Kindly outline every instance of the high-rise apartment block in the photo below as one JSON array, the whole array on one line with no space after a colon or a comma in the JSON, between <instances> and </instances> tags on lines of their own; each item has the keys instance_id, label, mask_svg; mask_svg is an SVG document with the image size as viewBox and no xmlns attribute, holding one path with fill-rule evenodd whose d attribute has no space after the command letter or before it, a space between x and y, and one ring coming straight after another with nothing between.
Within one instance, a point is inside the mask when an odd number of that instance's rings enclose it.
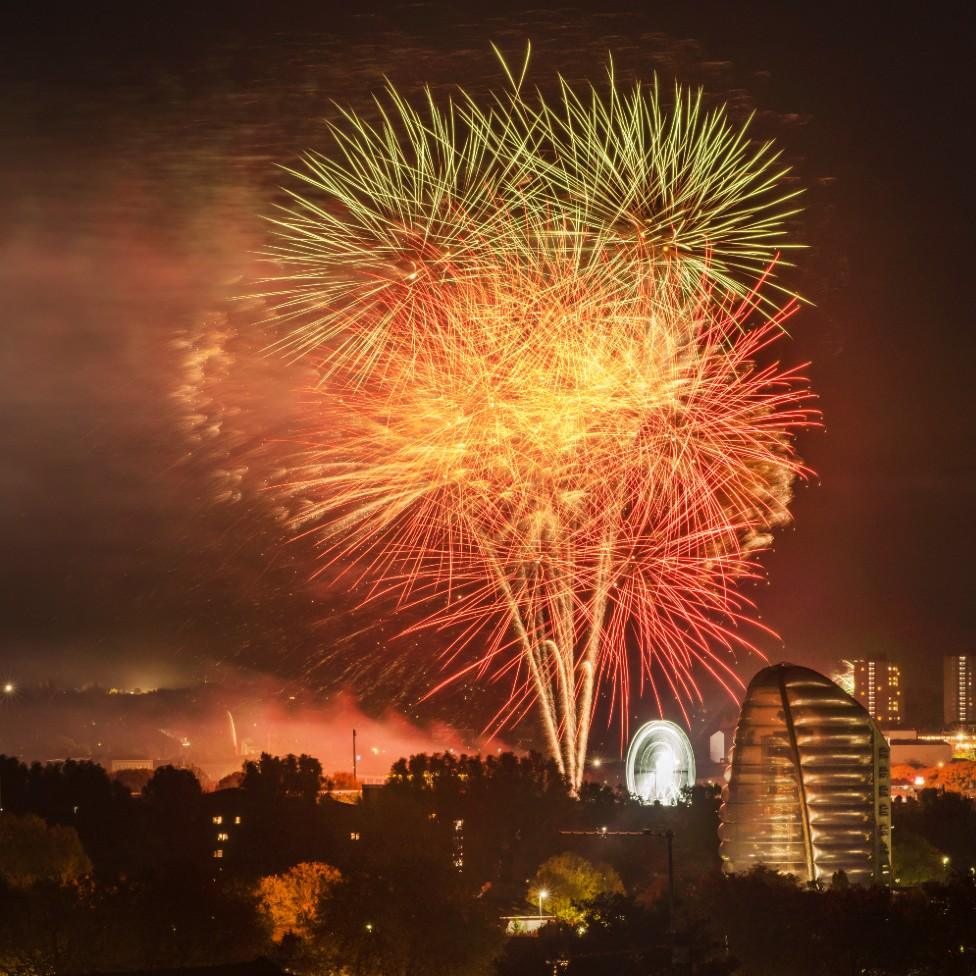
<instances>
[{"instance_id":1,"label":"high-rise apartment block","mask_svg":"<svg viewBox=\"0 0 976 976\"><path fill-rule=\"evenodd\" d=\"M944 718L947 726L976 725L976 655L955 655L944 657Z\"/></svg>"},{"instance_id":2,"label":"high-rise apartment block","mask_svg":"<svg viewBox=\"0 0 976 976\"><path fill-rule=\"evenodd\" d=\"M903 715L900 675L900 668L883 657L853 660L854 696L868 711L871 716L883 727L893 727L902 723Z\"/></svg>"}]
</instances>

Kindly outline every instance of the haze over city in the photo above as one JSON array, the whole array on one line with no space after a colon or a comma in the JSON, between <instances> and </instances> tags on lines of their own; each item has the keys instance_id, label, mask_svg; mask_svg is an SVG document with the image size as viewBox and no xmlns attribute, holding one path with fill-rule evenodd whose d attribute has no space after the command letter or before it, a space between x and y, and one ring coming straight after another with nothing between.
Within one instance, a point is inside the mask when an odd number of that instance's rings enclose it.
<instances>
[{"instance_id":1,"label":"haze over city","mask_svg":"<svg viewBox=\"0 0 976 976\"><path fill-rule=\"evenodd\" d=\"M971 610L974 470L970 268L972 15L961 3L927 9L741 2L546 4L246 2L231 5L11 4L0 26L0 458L0 971L15 976L391 976L821 976L841 972L921 976L976 973L976 635Z\"/></svg>"}]
</instances>

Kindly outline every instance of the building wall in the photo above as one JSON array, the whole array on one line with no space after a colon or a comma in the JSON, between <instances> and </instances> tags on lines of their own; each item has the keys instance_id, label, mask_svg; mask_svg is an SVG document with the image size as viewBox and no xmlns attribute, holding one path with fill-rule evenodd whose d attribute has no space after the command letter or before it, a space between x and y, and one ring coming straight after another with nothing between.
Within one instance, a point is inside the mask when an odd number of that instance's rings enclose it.
<instances>
[{"instance_id":1,"label":"building wall","mask_svg":"<svg viewBox=\"0 0 976 976\"><path fill-rule=\"evenodd\" d=\"M154 770L155 766L154 760L150 758L141 758L137 759L113 759L110 763L110 772L116 772L130 770Z\"/></svg>"},{"instance_id":2,"label":"building wall","mask_svg":"<svg viewBox=\"0 0 976 976\"><path fill-rule=\"evenodd\" d=\"M720 849L725 872L743 872L760 863L803 880L828 880L840 869L855 883L888 882L890 878L890 751L878 725L859 704L823 675L805 668L784 664L761 670L749 685L736 730L721 810Z\"/></svg>"},{"instance_id":3,"label":"building wall","mask_svg":"<svg viewBox=\"0 0 976 976\"><path fill-rule=\"evenodd\" d=\"M976 725L976 668L976 655L957 655L944 657L944 718L947 726L966 725Z\"/></svg>"},{"instance_id":4,"label":"building wall","mask_svg":"<svg viewBox=\"0 0 976 976\"><path fill-rule=\"evenodd\" d=\"M240 843L240 835L247 811L247 800L241 790L232 788L215 791L205 795L204 806L211 825L212 848L211 855L214 860L215 874L223 869L225 859L233 860Z\"/></svg>"},{"instance_id":5,"label":"building wall","mask_svg":"<svg viewBox=\"0 0 976 976\"><path fill-rule=\"evenodd\" d=\"M890 744L892 765L907 764L926 766L935 766L939 763L951 762L952 756L952 747L948 743L940 742L902 741L893 738Z\"/></svg>"},{"instance_id":6,"label":"building wall","mask_svg":"<svg viewBox=\"0 0 976 976\"><path fill-rule=\"evenodd\" d=\"M883 726L899 725L903 717L900 668L883 657L863 659L853 661L854 696L868 711L871 716Z\"/></svg>"}]
</instances>

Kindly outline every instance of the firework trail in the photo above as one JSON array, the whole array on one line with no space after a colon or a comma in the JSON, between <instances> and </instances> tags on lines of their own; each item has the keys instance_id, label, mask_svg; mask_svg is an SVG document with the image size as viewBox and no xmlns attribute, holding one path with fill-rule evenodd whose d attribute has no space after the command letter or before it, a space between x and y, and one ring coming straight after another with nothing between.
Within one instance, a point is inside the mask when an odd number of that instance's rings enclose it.
<instances>
[{"instance_id":1,"label":"firework trail","mask_svg":"<svg viewBox=\"0 0 976 976\"><path fill-rule=\"evenodd\" d=\"M306 186L277 221L279 275L269 281L285 352L315 362L321 379L307 397L308 430L278 491L302 499L293 525L321 545L324 564L371 583L373 597L395 595L401 606L426 608L420 627L444 628L455 636L444 654L449 678L506 677L512 693L495 720L499 728L538 706L550 750L573 787L581 783L597 690L607 683L624 728L633 683L685 701L699 697L694 671L703 670L728 687L737 680L730 664L750 608L733 584L760 573L754 556L787 518L791 482L803 470L793 451L793 434L816 421L802 375L762 361L796 302L779 307L766 296L793 194L777 190L783 173L770 146L755 147L725 117L679 89L667 111L657 86L622 91L611 76L607 91L579 93L564 83L557 103L523 94L526 63L484 109L464 94L443 108L430 95L422 112L390 88L375 125L350 112L333 130L335 152L308 155L295 175Z\"/></svg>"}]
</instances>

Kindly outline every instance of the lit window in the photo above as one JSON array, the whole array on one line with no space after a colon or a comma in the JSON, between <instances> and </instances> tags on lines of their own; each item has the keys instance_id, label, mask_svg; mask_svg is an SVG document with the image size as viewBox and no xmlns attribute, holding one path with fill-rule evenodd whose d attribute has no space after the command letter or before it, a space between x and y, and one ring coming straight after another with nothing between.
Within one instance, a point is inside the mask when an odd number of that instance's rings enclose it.
<instances>
[{"instance_id":1,"label":"lit window","mask_svg":"<svg viewBox=\"0 0 976 976\"><path fill-rule=\"evenodd\" d=\"M223 857L223 849L215 849L213 852L213 857L219 859Z\"/></svg>"},{"instance_id":2,"label":"lit window","mask_svg":"<svg viewBox=\"0 0 976 976\"><path fill-rule=\"evenodd\" d=\"M213 824L218 825L223 824L223 817L220 815L215 815L212 819Z\"/></svg>"},{"instance_id":3,"label":"lit window","mask_svg":"<svg viewBox=\"0 0 976 976\"><path fill-rule=\"evenodd\" d=\"M219 832L217 835L217 841L224 842L229 840L229 836L227 832Z\"/></svg>"},{"instance_id":4,"label":"lit window","mask_svg":"<svg viewBox=\"0 0 976 976\"><path fill-rule=\"evenodd\" d=\"M234 823L238 825L242 823L241 818L239 815L234 817Z\"/></svg>"},{"instance_id":5,"label":"lit window","mask_svg":"<svg viewBox=\"0 0 976 976\"><path fill-rule=\"evenodd\" d=\"M350 832L350 840L355 841L360 841L360 834L357 830L356 832Z\"/></svg>"}]
</instances>

